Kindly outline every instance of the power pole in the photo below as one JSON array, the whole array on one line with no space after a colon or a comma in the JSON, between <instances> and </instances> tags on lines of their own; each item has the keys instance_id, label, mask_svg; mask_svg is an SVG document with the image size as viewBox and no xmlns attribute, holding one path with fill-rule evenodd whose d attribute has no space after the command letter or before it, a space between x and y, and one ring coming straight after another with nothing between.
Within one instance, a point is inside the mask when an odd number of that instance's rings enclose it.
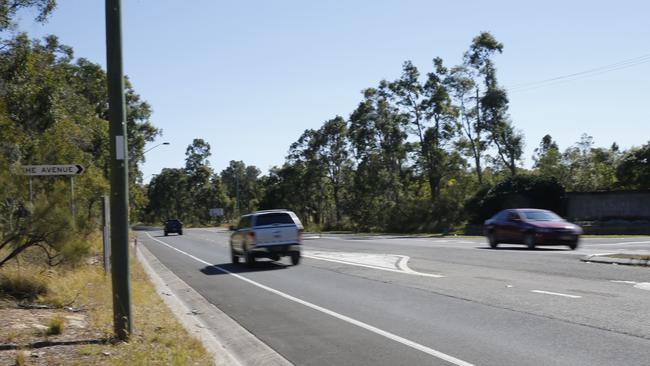
<instances>
[{"instance_id":1,"label":"power pole","mask_svg":"<svg viewBox=\"0 0 650 366\"><path fill-rule=\"evenodd\" d=\"M129 210L128 193L128 165L126 119L122 57L121 12L121 0L106 0L106 25L107 69L109 108L109 130L111 153L111 194L110 198L111 246L111 259L113 298L114 328L115 336L120 340L126 341L132 333L131 298L130 285L128 235L129 220L128 215Z\"/></svg>"}]
</instances>

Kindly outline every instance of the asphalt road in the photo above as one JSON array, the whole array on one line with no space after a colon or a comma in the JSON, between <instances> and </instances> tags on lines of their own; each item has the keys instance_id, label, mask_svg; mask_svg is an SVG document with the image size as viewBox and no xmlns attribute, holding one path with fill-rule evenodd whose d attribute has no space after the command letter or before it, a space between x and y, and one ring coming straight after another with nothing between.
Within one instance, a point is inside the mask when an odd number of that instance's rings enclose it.
<instances>
[{"instance_id":1,"label":"asphalt road","mask_svg":"<svg viewBox=\"0 0 650 366\"><path fill-rule=\"evenodd\" d=\"M210 229L188 229L183 236L163 236L161 231L137 231L139 239L162 263L207 299L291 362L300 365L650 365L650 268L587 263L578 260L588 254L650 249L650 237L595 239L584 239L580 249L573 251L560 247L544 247L534 250L505 245L496 250L489 249L482 238L421 238L382 236L329 236L305 240L303 263L290 267L288 259L278 262L262 260L253 268L230 264L227 232Z\"/></svg>"}]
</instances>

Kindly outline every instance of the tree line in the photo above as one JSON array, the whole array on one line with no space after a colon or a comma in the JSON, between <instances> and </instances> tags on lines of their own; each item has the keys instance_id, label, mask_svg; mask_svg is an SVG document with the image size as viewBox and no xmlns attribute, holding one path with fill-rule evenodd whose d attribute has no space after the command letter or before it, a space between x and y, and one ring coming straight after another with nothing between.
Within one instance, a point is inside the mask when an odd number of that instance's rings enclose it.
<instances>
[{"instance_id":1,"label":"tree line","mask_svg":"<svg viewBox=\"0 0 650 366\"><path fill-rule=\"evenodd\" d=\"M106 74L100 65L84 58L75 58L72 48L60 43L56 36L48 36L42 39L31 39L27 34L16 31L15 15L22 8L36 8L38 20L43 22L56 6L55 0L0 1L0 266L28 252L40 256L52 264L77 260L88 250L89 236L95 234L101 223L101 198L109 193L109 163L108 106ZM126 89L129 167L129 187L132 218L138 218L146 205L146 190L142 183L142 174L139 167L144 160L144 146L162 132L151 123L151 106L139 96L127 77L125 81ZM23 165L45 165L78 164L85 166L85 172L75 178L74 203L76 209L73 215L70 181L67 177L34 177L31 181L33 200L29 196L30 179L20 173Z\"/></svg>"},{"instance_id":2,"label":"tree line","mask_svg":"<svg viewBox=\"0 0 650 366\"><path fill-rule=\"evenodd\" d=\"M522 168L524 134L516 128L508 112L509 102L507 91L498 83L495 56L503 52L503 46L491 33L483 32L473 39L459 65L447 66L441 58L434 58L428 72L422 73L410 60L403 63L400 77L395 80L381 80L377 86L362 90L362 99L348 117L335 116L317 129L307 129L289 148L285 163L262 176L257 168L235 160L219 174L213 172L207 163L209 153L196 161L189 153L195 145L206 146L204 140L196 140L189 148L186 169L166 169L153 179L149 187L148 220L158 220L172 216L203 224L211 222L208 212L209 207L224 207L227 216L215 221L232 220L239 215L256 209L287 208L293 210L312 228L390 231L398 232L447 230L463 224L480 210L476 205L498 183L518 177L541 177L551 179L561 187L561 192L650 188L650 176L647 161L650 145L622 152L615 143L609 148L595 148L593 139L585 133L576 144L562 151L550 135L544 137L535 151L533 169ZM197 165L203 169L197 178Z\"/></svg>"}]
</instances>

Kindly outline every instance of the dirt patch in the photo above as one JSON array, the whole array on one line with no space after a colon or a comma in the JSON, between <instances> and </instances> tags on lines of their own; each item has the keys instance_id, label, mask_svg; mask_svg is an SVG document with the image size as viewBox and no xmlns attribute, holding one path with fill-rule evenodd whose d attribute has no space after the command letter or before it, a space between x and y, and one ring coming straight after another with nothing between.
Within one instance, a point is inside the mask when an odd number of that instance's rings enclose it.
<instances>
[{"instance_id":1,"label":"dirt patch","mask_svg":"<svg viewBox=\"0 0 650 366\"><path fill-rule=\"evenodd\" d=\"M0 335L0 365L12 365L16 362L17 352L22 352L27 365L59 365L70 364L70 360L74 360L77 364L96 363L96 356L89 353L85 356L79 352L79 347L95 343L107 343L102 338L103 334L92 330L88 325L88 315L83 312L78 312L62 309L31 309L9 308L5 302L5 307L0 309L1 318ZM55 335L48 334L50 321L61 316L64 325L61 334Z\"/></svg>"}]
</instances>

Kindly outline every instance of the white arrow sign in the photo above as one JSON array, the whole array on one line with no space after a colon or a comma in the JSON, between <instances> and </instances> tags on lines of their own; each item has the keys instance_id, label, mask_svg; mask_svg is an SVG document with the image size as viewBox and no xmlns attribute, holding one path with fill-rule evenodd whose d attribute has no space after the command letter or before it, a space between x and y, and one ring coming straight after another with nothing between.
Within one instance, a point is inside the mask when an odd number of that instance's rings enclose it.
<instances>
[{"instance_id":1,"label":"white arrow sign","mask_svg":"<svg viewBox=\"0 0 650 366\"><path fill-rule=\"evenodd\" d=\"M23 166L23 174L30 176L43 176L66 175L79 175L83 173L84 167L78 164L74 164L72 165L31 165Z\"/></svg>"}]
</instances>

